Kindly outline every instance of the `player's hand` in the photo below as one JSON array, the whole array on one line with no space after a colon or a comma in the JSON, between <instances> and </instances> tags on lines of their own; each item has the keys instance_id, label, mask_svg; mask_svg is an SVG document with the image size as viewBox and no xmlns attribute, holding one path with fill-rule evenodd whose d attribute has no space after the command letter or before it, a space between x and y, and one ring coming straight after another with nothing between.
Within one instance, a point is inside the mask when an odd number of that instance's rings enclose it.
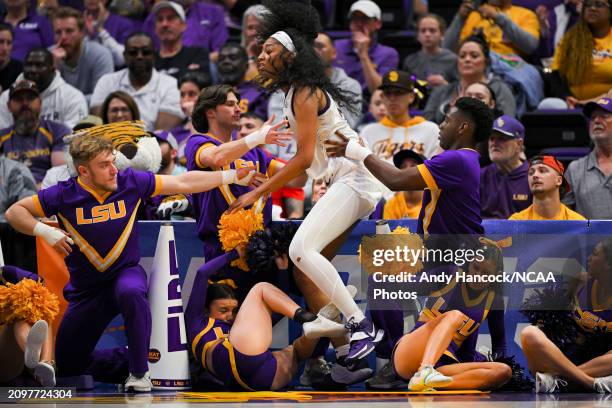
<instances>
[{"instance_id":1,"label":"player's hand","mask_svg":"<svg viewBox=\"0 0 612 408\"><path fill-rule=\"evenodd\" d=\"M487 4L484 4L479 7L479 11L482 16L486 19L492 19L496 18L499 14L499 13L498 9L492 6Z\"/></svg>"},{"instance_id":2,"label":"player's hand","mask_svg":"<svg viewBox=\"0 0 612 408\"><path fill-rule=\"evenodd\" d=\"M467 19L467 18L471 12L475 10L474 6L471 0L465 0L461 5L458 11L459 17L463 20Z\"/></svg>"},{"instance_id":3,"label":"player's hand","mask_svg":"<svg viewBox=\"0 0 612 408\"><path fill-rule=\"evenodd\" d=\"M255 168L252 166L241 168L236 170L235 177L233 184L245 186L249 185L256 172Z\"/></svg>"},{"instance_id":4,"label":"player's hand","mask_svg":"<svg viewBox=\"0 0 612 408\"><path fill-rule=\"evenodd\" d=\"M329 140L325 141L325 145L328 156L333 157L344 157L346 153L346 148L348 144L349 139L340 132L336 130L335 134L340 138L340 141L335 141Z\"/></svg>"},{"instance_id":5,"label":"player's hand","mask_svg":"<svg viewBox=\"0 0 612 408\"><path fill-rule=\"evenodd\" d=\"M186 196L182 194L178 194L176 195L172 195L164 198L160 204L156 211L156 216L160 219L169 220L173 214L181 213L185 211L189 208L189 202Z\"/></svg>"},{"instance_id":6,"label":"player's hand","mask_svg":"<svg viewBox=\"0 0 612 408\"><path fill-rule=\"evenodd\" d=\"M259 172L256 172L252 177L248 187L250 187L254 189L258 187L262 184L268 180L268 178L266 175Z\"/></svg>"},{"instance_id":7,"label":"player's hand","mask_svg":"<svg viewBox=\"0 0 612 408\"><path fill-rule=\"evenodd\" d=\"M260 198L261 194L255 190L251 190L250 192L246 193L241 196L230 205L227 211L230 213L238 212L237 211L253 204Z\"/></svg>"},{"instance_id":8,"label":"player's hand","mask_svg":"<svg viewBox=\"0 0 612 408\"><path fill-rule=\"evenodd\" d=\"M287 143L282 143L292 139L293 133L290 129L282 130L278 130L285 127L289 124L287 120L283 120L283 121L271 126L266 135L265 140L265 144L275 144L282 147L286 147ZM264 124L263 126L270 126L274 121L276 115L272 115Z\"/></svg>"},{"instance_id":9,"label":"player's hand","mask_svg":"<svg viewBox=\"0 0 612 408\"><path fill-rule=\"evenodd\" d=\"M66 256L72 252L72 249L70 245L74 243L73 242L69 235L69 234L62 230L59 230L65 234L65 236L56 242L53 246L54 250L63 256Z\"/></svg>"}]
</instances>

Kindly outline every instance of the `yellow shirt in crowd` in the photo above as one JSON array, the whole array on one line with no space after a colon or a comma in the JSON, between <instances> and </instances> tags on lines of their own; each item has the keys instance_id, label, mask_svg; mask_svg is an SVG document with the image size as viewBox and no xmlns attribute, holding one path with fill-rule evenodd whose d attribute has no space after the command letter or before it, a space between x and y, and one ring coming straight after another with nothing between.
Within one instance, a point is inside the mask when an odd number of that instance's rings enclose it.
<instances>
[{"instance_id":1,"label":"yellow shirt in crowd","mask_svg":"<svg viewBox=\"0 0 612 408\"><path fill-rule=\"evenodd\" d=\"M385 204L383 211L383 219L391 219L414 218L418 218L421 208L421 204L409 207L407 203L403 192L399 192Z\"/></svg>"},{"instance_id":2,"label":"yellow shirt in crowd","mask_svg":"<svg viewBox=\"0 0 612 408\"><path fill-rule=\"evenodd\" d=\"M586 100L595 98L612 89L612 28L605 38L594 38L593 61L593 66L586 82L582 84L572 84L570 80L569 89L575 97L580 100ZM564 62L560 61L560 54L561 44L559 44L556 49L551 70L558 70L560 65L564 63L572 63L572 61Z\"/></svg>"},{"instance_id":3,"label":"yellow shirt in crowd","mask_svg":"<svg viewBox=\"0 0 612 408\"><path fill-rule=\"evenodd\" d=\"M555 217L551 218L545 218L536 213L533 204L529 206L529 207L522 211L515 213L510 216L509 220L586 220L586 218L562 204L559 213Z\"/></svg>"},{"instance_id":4,"label":"yellow shirt in crowd","mask_svg":"<svg viewBox=\"0 0 612 408\"><path fill-rule=\"evenodd\" d=\"M502 29L491 19L485 19L478 11L472 11L469 15L462 29L460 37L461 41L481 29L489 44L490 49L500 54L512 54L525 55L517 48L504 38ZM527 32L538 38L540 37L540 31L539 22L535 13L526 8L515 6L511 6L508 8L500 11L521 28Z\"/></svg>"}]
</instances>

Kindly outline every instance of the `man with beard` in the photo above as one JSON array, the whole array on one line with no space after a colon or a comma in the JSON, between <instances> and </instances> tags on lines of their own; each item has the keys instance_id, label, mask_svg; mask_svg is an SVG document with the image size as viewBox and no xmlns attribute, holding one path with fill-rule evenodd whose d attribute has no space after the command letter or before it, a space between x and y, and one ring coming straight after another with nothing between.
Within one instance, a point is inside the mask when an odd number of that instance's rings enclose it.
<instances>
[{"instance_id":1,"label":"man with beard","mask_svg":"<svg viewBox=\"0 0 612 408\"><path fill-rule=\"evenodd\" d=\"M159 71L179 79L190 70L197 70L209 75L209 69L208 52L205 48L193 46L183 46L183 36L186 29L186 19L184 10L180 4L169 1L161 1L154 6L152 12L156 15L155 26L155 32L160 41L160 48L156 55L155 68Z\"/></svg>"},{"instance_id":2,"label":"man with beard","mask_svg":"<svg viewBox=\"0 0 612 408\"><path fill-rule=\"evenodd\" d=\"M51 50L58 66L62 76L67 82L83 92L89 98L98 80L104 75L114 71L113 57L109 50L97 43L85 40L85 27L83 17L78 11L68 7L60 7L53 13L52 21L56 44Z\"/></svg>"},{"instance_id":3,"label":"man with beard","mask_svg":"<svg viewBox=\"0 0 612 408\"><path fill-rule=\"evenodd\" d=\"M252 112L264 120L267 119L269 95L253 81L246 81L245 77L248 67L247 51L240 45L231 43L225 45L220 49L217 64L219 83L233 86L237 88L241 96L239 104L243 113Z\"/></svg>"},{"instance_id":4,"label":"man with beard","mask_svg":"<svg viewBox=\"0 0 612 408\"><path fill-rule=\"evenodd\" d=\"M41 118L61 123L70 128L74 127L81 118L86 116L88 109L86 100L82 92L65 82L59 71L54 69L52 53L44 48L34 48L26 56L23 72L16 81L26 80L33 81L39 91L42 104L41 113ZM13 122L13 118L8 108L9 88L0 95L0 128L11 126Z\"/></svg>"},{"instance_id":5,"label":"man with beard","mask_svg":"<svg viewBox=\"0 0 612 408\"><path fill-rule=\"evenodd\" d=\"M30 81L22 81L14 85L10 90L8 107L14 119L15 125L0 131L0 150L9 158L24 163L31 171L37 183L41 182L47 170L53 166L59 165L64 163L63 143L62 138L70 132L68 128L58 123L40 118L41 100L35 83Z\"/></svg>"},{"instance_id":6,"label":"man with beard","mask_svg":"<svg viewBox=\"0 0 612 408\"><path fill-rule=\"evenodd\" d=\"M143 120L148 130L154 130L159 129L168 130L180 124L183 117L180 107L180 96L176 79L154 69L155 53L151 37L147 33L137 32L126 38L124 56L127 68L116 72L104 75L98 82L91 98L91 113L97 116L102 116L102 105L107 95L113 91L121 90L133 97L137 104Z\"/></svg>"}]
</instances>

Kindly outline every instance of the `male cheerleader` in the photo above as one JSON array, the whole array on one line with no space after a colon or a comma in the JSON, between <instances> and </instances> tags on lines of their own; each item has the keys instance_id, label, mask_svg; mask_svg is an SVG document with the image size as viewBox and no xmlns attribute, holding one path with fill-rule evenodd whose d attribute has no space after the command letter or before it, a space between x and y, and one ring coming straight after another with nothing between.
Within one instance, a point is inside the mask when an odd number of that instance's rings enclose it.
<instances>
[{"instance_id":1,"label":"male cheerleader","mask_svg":"<svg viewBox=\"0 0 612 408\"><path fill-rule=\"evenodd\" d=\"M97 381L116 381L127 376L124 388L142 392L151 391L151 384L147 361L151 331L151 315L147 295L147 278L144 269L139 265L138 230L136 215L142 202L150 196L199 192L233 183L249 184L253 167L219 172L189 172L176 176L161 175L129 169L119 172L114 164L115 157L112 141L100 136L84 136L73 139L69 149L79 176L40 191L37 195L20 200L6 211L6 220L19 232L41 237L59 253L66 256L65 260L71 277L63 292L68 304L57 334L56 351L58 375L64 377L92 374ZM94 350L97 342L108 324L117 314L121 314L125 322L128 349ZM57 215L61 229L51 227L38 221L34 217L49 217Z\"/></svg>"}]
</instances>

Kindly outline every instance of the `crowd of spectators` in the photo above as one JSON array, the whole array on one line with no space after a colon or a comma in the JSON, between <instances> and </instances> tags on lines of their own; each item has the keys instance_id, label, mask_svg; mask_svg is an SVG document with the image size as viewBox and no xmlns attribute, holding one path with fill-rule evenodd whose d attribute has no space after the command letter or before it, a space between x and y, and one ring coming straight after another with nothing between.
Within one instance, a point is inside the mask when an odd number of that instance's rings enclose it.
<instances>
[{"instance_id":1,"label":"crowd of spectators","mask_svg":"<svg viewBox=\"0 0 612 408\"><path fill-rule=\"evenodd\" d=\"M456 100L466 95L482 100L494 111L495 125L489 141L480 146L482 173L480 192L483 218L520 218L555 219L573 216L572 210L589 219L612 219L612 98L612 0L520 0L463 1L449 21L437 14L435 2L415 0L407 27L414 28L405 40L418 42L418 50L409 54L385 44L385 12L372 0L348 1L340 31L321 32L313 44L330 80L349 95L350 104L340 106L343 115L377 156L400 167L412 166L440 152L437 126L452 109ZM0 156L4 187L0 212L34 186L40 188L48 170L64 165L65 146L62 138L80 124L142 120L148 130L157 134L165 159L162 171L171 173L185 164L185 144L195 131L190 117L200 91L211 84L229 84L238 89L243 116L239 133L243 136L274 116L275 123L283 119L284 92L268 93L258 81L257 59L262 47L257 35L266 8L254 0L225 0L125 1L114 0L54 1L0 0ZM593 150L574 162L525 155L525 129L520 116L535 109L564 109L586 114ZM294 183L276 199L285 216L302 217L315 185L320 192L320 181L302 179ZM386 192L383 217L413 217L418 214L419 194ZM295 140L284 147L269 146L269 153L287 162L295 153ZM564 179L547 182L543 168ZM321 19L328 27L333 16L323 13ZM543 185L557 189L542 193Z\"/></svg>"}]
</instances>

